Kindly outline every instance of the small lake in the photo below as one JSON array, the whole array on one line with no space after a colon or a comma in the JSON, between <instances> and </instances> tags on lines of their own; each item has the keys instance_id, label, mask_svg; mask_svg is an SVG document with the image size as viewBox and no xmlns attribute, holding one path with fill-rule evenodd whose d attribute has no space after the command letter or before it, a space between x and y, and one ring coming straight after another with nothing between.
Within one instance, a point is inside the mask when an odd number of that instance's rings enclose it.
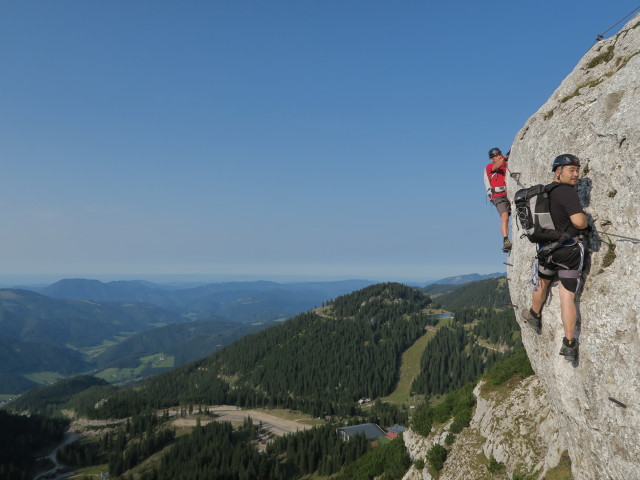
<instances>
[{"instance_id":1,"label":"small lake","mask_svg":"<svg viewBox=\"0 0 640 480\"><path fill-rule=\"evenodd\" d=\"M451 313L442 313L440 314L432 314L428 316L431 318L444 319L453 318L455 314Z\"/></svg>"}]
</instances>

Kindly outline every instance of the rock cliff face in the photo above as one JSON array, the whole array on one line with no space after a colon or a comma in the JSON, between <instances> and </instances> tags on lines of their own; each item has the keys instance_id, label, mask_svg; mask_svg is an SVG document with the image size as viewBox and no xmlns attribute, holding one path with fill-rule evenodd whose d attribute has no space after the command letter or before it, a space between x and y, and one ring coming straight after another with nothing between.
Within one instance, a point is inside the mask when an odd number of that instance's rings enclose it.
<instances>
[{"instance_id":1,"label":"rock cliff face","mask_svg":"<svg viewBox=\"0 0 640 480\"><path fill-rule=\"evenodd\" d=\"M580 355L577 363L568 363L558 354L563 334L557 285L553 286L551 295L543 311L543 332L537 336L519 317L520 309L529 307L531 300L530 275L535 248L528 240L519 238L518 227L513 223L514 246L509 258L507 271L511 296L522 330L524 343L536 375L522 382L511 392L481 394L477 387L478 406L470 427L457 436L439 478L443 480L509 478L515 474L540 479L557 464L563 451L568 450L575 480L640 480L640 240L640 199L640 15L636 15L616 36L595 44L543 106L527 122L517 135L511 150L508 189L510 200L519 188L552 181L551 162L559 154L572 153L581 159L582 169L578 192L590 222L597 232L588 240L589 254L583 290L577 297ZM424 459L433 443L445 444L448 426L444 425L426 439L410 431L404 434L405 443L413 460ZM427 468L419 470L413 465L404 480L428 480L432 478ZM500 473L489 473L486 463L491 456L505 465Z\"/></svg>"},{"instance_id":2,"label":"rock cliff face","mask_svg":"<svg viewBox=\"0 0 640 480\"><path fill-rule=\"evenodd\" d=\"M474 391L477 399L477 407L470 426L457 435L454 443L449 448L449 454L443 469L439 474L439 480L487 480L510 478L515 474L525 478L542 478L551 468L556 467L563 452L567 447L563 434L559 431L555 414L550 407L538 376L531 376L520 382L494 389L479 384ZM410 430L404 434L404 441L412 460L424 459L435 442L445 446L450 421L425 438ZM419 470L413 465L402 480L433 480L428 467ZM488 460L493 458L504 465L498 472L491 473L487 466Z\"/></svg>"},{"instance_id":3,"label":"rock cliff face","mask_svg":"<svg viewBox=\"0 0 640 480\"><path fill-rule=\"evenodd\" d=\"M538 337L519 319L523 332L523 340L533 367L539 377L566 443L572 462L572 474L577 479L640 479L640 244L612 234L640 239L640 15L636 15L616 36L595 44L548 100L527 122L515 139L508 168L515 176L509 179L508 188L510 199L520 187L553 181L550 166L556 155L570 152L582 160L582 178L578 185L578 191L591 225L598 231L589 241L591 253L583 290L578 298L580 357L574 365L564 361L558 354L563 333L560 317L558 288L554 285L550 300L543 310L543 332ZM518 227L513 223L514 246L507 271L512 301L520 309L530 307L530 267L535 248L525 239L519 239Z\"/></svg>"}]
</instances>

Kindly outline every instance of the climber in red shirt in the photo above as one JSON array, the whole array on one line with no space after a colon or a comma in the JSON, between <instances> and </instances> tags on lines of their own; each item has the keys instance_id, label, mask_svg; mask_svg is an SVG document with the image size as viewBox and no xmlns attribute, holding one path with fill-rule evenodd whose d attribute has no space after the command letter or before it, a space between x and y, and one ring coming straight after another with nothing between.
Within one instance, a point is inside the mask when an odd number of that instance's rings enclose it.
<instances>
[{"instance_id":1,"label":"climber in red shirt","mask_svg":"<svg viewBox=\"0 0 640 480\"><path fill-rule=\"evenodd\" d=\"M489 157L491 161L485 168L485 184L490 201L494 204L501 218L501 223L500 227L503 238L503 252L511 252L512 244L508 237L508 220L511 213L511 208L506 191L506 179L508 156L503 156L500 148L492 148L489 152Z\"/></svg>"}]
</instances>

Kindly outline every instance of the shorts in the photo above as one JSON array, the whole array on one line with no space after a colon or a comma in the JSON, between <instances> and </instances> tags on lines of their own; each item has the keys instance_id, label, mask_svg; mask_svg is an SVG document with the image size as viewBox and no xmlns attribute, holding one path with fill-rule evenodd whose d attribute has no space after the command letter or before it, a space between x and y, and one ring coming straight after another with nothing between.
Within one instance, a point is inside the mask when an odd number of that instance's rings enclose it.
<instances>
[{"instance_id":1,"label":"shorts","mask_svg":"<svg viewBox=\"0 0 640 480\"><path fill-rule=\"evenodd\" d=\"M553 251L549 257L539 260L538 266L539 276L544 279L551 280L557 275L562 285L570 292L576 293L579 287L584 263L584 246L580 241L572 245L559 248Z\"/></svg>"},{"instance_id":2,"label":"shorts","mask_svg":"<svg viewBox=\"0 0 640 480\"><path fill-rule=\"evenodd\" d=\"M511 204L506 195L495 197L490 200L496 207L500 216L505 212L511 215Z\"/></svg>"}]
</instances>

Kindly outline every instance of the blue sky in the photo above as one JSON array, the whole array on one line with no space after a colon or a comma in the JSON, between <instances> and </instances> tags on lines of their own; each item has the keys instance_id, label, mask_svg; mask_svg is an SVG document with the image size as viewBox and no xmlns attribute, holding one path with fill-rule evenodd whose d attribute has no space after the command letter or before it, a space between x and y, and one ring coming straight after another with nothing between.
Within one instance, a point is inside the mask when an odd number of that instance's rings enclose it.
<instances>
[{"instance_id":1,"label":"blue sky","mask_svg":"<svg viewBox=\"0 0 640 480\"><path fill-rule=\"evenodd\" d=\"M354 278L418 281L469 273L504 271L497 212L485 201L481 173L491 146L508 150L518 130L546 100L594 42L594 38L638 6L635 0L606 5L599 1L475 2L383 1L60 1L2 1L0 20L0 157L4 168L0 180L0 217L3 226L0 280L78 276L106 279L168 275L250 278Z\"/></svg>"}]
</instances>

